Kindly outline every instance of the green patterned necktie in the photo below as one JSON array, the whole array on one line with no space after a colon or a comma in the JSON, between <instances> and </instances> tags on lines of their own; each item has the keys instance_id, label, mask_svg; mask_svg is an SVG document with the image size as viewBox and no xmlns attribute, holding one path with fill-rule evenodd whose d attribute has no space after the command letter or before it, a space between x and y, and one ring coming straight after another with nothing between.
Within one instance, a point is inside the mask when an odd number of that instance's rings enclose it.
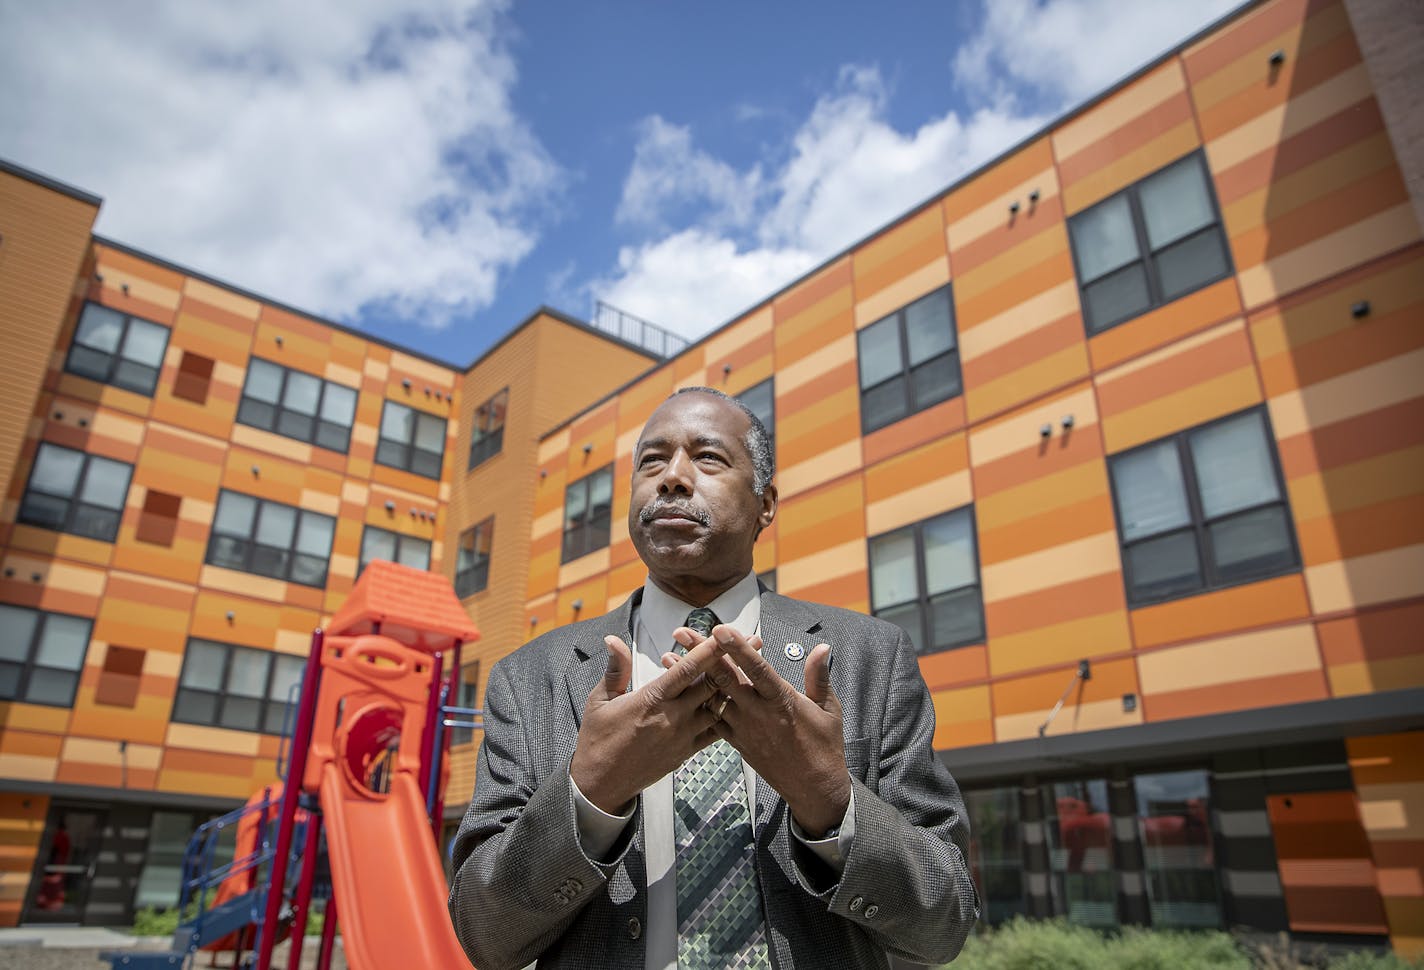
<instances>
[{"instance_id":1,"label":"green patterned necktie","mask_svg":"<svg viewBox=\"0 0 1424 970\"><path fill-rule=\"evenodd\" d=\"M726 741L718 740L693 756L675 772L674 791L679 970L712 970L716 968L770 968L760 896L755 872L755 850L746 797L741 757ZM718 621L712 610L700 608L693 610L684 624L705 638Z\"/></svg>"}]
</instances>

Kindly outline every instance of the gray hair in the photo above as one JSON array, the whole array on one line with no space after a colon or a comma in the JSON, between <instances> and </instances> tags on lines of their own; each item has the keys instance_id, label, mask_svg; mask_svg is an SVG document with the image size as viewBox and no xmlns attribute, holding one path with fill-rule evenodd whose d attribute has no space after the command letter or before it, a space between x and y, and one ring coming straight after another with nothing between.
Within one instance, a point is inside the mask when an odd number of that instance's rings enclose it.
<instances>
[{"instance_id":1,"label":"gray hair","mask_svg":"<svg viewBox=\"0 0 1424 970\"><path fill-rule=\"evenodd\" d=\"M707 394L728 402L744 414L749 420L749 428L743 439L744 446L752 459L754 475L753 491L760 498L770 484L775 473L775 458L770 436L764 425L754 412L740 400L717 389L704 386L679 388L669 399L685 393L698 393Z\"/></svg>"}]
</instances>

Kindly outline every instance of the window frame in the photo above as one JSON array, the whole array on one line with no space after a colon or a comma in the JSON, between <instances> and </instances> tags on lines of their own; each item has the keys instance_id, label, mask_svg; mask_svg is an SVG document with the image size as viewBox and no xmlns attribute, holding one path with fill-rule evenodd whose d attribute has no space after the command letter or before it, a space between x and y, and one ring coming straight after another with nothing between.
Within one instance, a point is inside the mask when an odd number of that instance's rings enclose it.
<instances>
[{"instance_id":1,"label":"window frame","mask_svg":"<svg viewBox=\"0 0 1424 970\"><path fill-rule=\"evenodd\" d=\"M234 421L240 424L343 454L349 453L351 435L359 405L360 390L256 355L250 358ZM288 408L282 403L292 374L298 374L315 380L320 384L315 411L311 416ZM275 404L248 395L253 372L252 365L253 360L278 369L282 374ZM351 425L343 426L322 417L322 410L330 387L336 387L351 392L354 396ZM295 434L281 428L281 419L286 413L305 420L309 419L312 423L310 436ZM271 424L264 425L243 414L244 406L249 400L258 405L272 409ZM334 447L319 440L323 424L344 431L342 447Z\"/></svg>"},{"instance_id":2,"label":"window frame","mask_svg":"<svg viewBox=\"0 0 1424 970\"><path fill-rule=\"evenodd\" d=\"M424 546L426 563L422 570L429 572L433 555L433 541L426 538L407 534L367 523L363 527L362 538L358 553L357 567L357 576L359 577L371 560L364 560L367 536L374 531L391 536L395 539L395 559L385 560L402 565L400 557L402 548L406 542Z\"/></svg>"},{"instance_id":3,"label":"window frame","mask_svg":"<svg viewBox=\"0 0 1424 970\"><path fill-rule=\"evenodd\" d=\"M953 286L947 282L856 331L857 389L859 394L861 434L867 435L964 394L964 381ZM953 343L949 349L916 364L911 361L909 331L907 322L910 309L923 302L939 295L942 291L945 295L945 303L949 310L948 324ZM899 338L900 362L898 372L867 387L861 372L862 340L864 334L890 320L894 320ZM914 371L944 357L952 358L956 386L953 392L916 407L914 389ZM898 380L903 382L903 402L906 409L893 418L875 423L863 405L867 394Z\"/></svg>"},{"instance_id":4,"label":"window frame","mask_svg":"<svg viewBox=\"0 0 1424 970\"><path fill-rule=\"evenodd\" d=\"M205 564L318 589L325 588L330 576L330 563L332 548L329 544L323 560L323 568L320 582L306 582L291 577L297 554L315 557L308 553L298 553L296 544L305 517L310 516L328 520L331 524L332 541L334 545L337 518L321 513L230 489L221 489L214 507L214 515L204 559ZM252 568L252 561L259 546L256 536L263 512L269 505L291 510L297 513L288 546L284 550L288 555L285 575L277 576ZM245 538L217 531L217 510L221 508L224 496L229 494L239 496L257 503L249 533ZM214 560L214 547L217 541L225 538L246 543L242 554L243 566L236 566ZM277 547L261 544L262 549L279 549Z\"/></svg>"},{"instance_id":5,"label":"window frame","mask_svg":"<svg viewBox=\"0 0 1424 970\"><path fill-rule=\"evenodd\" d=\"M4 663L19 666L19 672L15 694L11 696L0 696L0 704L31 704L39 706L62 708L72 708L77 694L77 689L93 639L94 618L80 615L39 609L16 603L7 602L0 605L9 608L35 614L37 618L34 630L31 635L23 661L4 660ZM87 624L84 648L77 667L67 668L38 663L38 651L43 640L46 627L52 616L81 621ZM28 698L28 690L36 669L56 671L72 675L72 683L68 699L63 703Z\"/></svg>"},{"instance_id":6,"label":"window frame","mask_svg":"<svg viewBox=\"0 0 1424 970\"><path fill-rule=\"evenodd\" d=\"M1265 405L1256 405L1178 431L1107 456L1106 463L1115 524L1118 538L1125 599L1130 610L1245 585L1299 572L1303 567L1298 535L1279 455L1279 443L1273 431ZM1190 453L1190 434L1255 413L1266 440L1269 463L1275 478L1279 498L1222 514L1207 520L1203 509L1196 469ZM1123 522L1120 498L1113 474L1113 463L1123 457L1169 442L1175 443L1190 520L1188 524L1128 541L1124 539ZM1261 572L1225 581L1212 582L1216 566L1208 552L1214 552L1208 534L1209 526L1271 507L1281 507L1285 517L1293 565L1287 568ZM1127 557L1129 547L1186 532L1192 533L1204 584L1195 589L1139 598L1134 597Z\"/></svg>"},{"instance_id":7,"label":"window frame","mask_svg":"<svg viewBox=\"0 0 1424 970\"><path fill-rule=\"evenodd\" d=\"M467 467L467 471L471 471L502 452L503 433L508 413L510 387L506 386L476 408L472 417L470 445ZM495 402L502 400L502 406L498 427L492 427ZM479 417L483 411L487 416L485 421L481 422Z\"/></svg>"},{"instance_id":8,"label":"window frame","mask_svg":"<svg viewBox=\"0 0 1424 970\"><path fill-rule=\"evenodd\" d=\"M170 723L190 724L251 733L281 736L281 725L274 731L265 730L271 708L279 706L285 710L287 697L277 698L272 695L273 684L279 664L276 658L283 657L297 661L298 684L304 674L305 661L299 655L190 636L184 648L184 657L175 688L169 719ZM258 698L257 727L253 728L223 723L222 716L230 697L253 700L249 695L233 695L229 690L234 658L239 652L264 656L267 668L263 684L263 694ZM192 648L195 643L221 648L224 652L221 677L222 687L217 690L185 686L183 680L194 652ZM211 721L179 718L179 708L186 692L215 698L216 714Z\"/></svg>"},{"instance_id":9,"label":"window frame","mask_svg":"<svg viewBox=\"0 0 1424 970\"><path fill-rule=\"evenodd\" d=\"M456 552L454 586L458 598L465 599L487 589L493 549L494 515L491 515L467 529L463 530L457 539ZM472 546L475 552L475 561L470 567L461 569L460 556L465 547L465 536L473 536ZM482 536L486 537L490 552L481 559L478 552L479 541Z\"/></svg>"},{"instance_id":10,"label":"window frame","mask_svg":"<svg viewBox=\"0 0 1424 970\"><path fill-rule=\"evenodd\" d=\"M563 527L561 542L561 565L569 562L608 546L611 540L612 495L612 478L614 465L610 463L568 484L565 489ZM608 523L602 530L601 542L590 514L591 508L588 500L592 482L597 478L606 475L609 480L609 500ZM584 511L582 515L582 522L571 527L568 518L569 499L573 489L582 487L584 491ZM571 543L571 536L584 537L577 544Z\"/></svg>"},{"instance_id":11,"label":"window frame","mask_svg":"<svg viewBox=\"0 0 1424 970\"><path fill-rule=\"evenodd\" d=\"M374 459L377 464L393 468L436 481L441 479L448 428L448 419L387 398L384 402L381 418L377 428L378 434ZM408 442L386 437L384 432L387 410L392 407L402 408L411 412L414 417L412 425L412 438ZM422 420L439 422L441 429L440 438L441 448L438 455L416 445L419 435L419 425ZM417 451L420 455L434 456L436 460L433 472L417 470L413 465ZM382 457L382 446L392 446L402 449L403 463L398 463Z\"/></svg>"},{"instance_id":12,"label":"window frame","mask_svg":"<svg viewBox=\"0 0 1424 970\"><path fill-rule=\"evenodd\" d=\"M917 656L924 657L986 642L987 626L983 595L982 565L979 558L979 541L975 508L973 503L957 507L867 538L866 543L870 614L880 619L882 612L915 604L919 609L920 638L911 637ZM937 520L964 513L969 519L972 548L971 560L975 570L977 581L930 595L927 590L924 533L925 526ZM902 601L876 609L873 550L874 542L905 532L912 532L914 542L917 594L915 599ZM942 646L931 645L926 634L930 631L931 606L934 599L950 596L969 589L977 589L979 606L977 636Z\"/></svg>"},{"instance_id":13,"label":"window frame","mask_svg":"<svg viewBox=\"0 0 1424 970\"><path fill-rule=\"evenodd\" d=\"M1233 256L1226 233L1215 184L1203 150L1199 147L1148 173L1130 184L1066 218L1065 225L1074 271L1084 329L1087 336L1091 338L1232 276L1235 272ZM1214 220L1211 224L1196 229L1153 250L1150 244L1140 198L1140 188L1143 182L1190 159L1196 160L1206 188L1207 198ZM1073 234L1074 221L1120 198L1126 197L1138 254L1137 259L1102 273L1087 283L1083 281L1080 258ZM1223 255L1224 268L1221 273L1208 278L1169 298L1164 295L1157 260L1162 252L1214 231ZM1148 301L1146 306L1097 325L1091 321L1086 293L1088 287L1140 263L1147 283Z\"/></svg>"},{"instance_id":14,"label":"window frame","mask_svg":"<svg viewBox=\"0 0 1424 970\"><path fill-rule=\"evenodd\" d=\"M108 543L116 542L133 483L134 465L119 460L42 440L37 447L15 516L16 523ZM34 477L40 462L40 456L46 448L81 455L82 461L73 492L66 496L34 488ZM128 472L121 503L116 510L83 502L80 497L87 483L92 463L97 460L124 467ZM25 514L26 505L32 493L52 499L63 499L66 504L62 524L57 527ZM78 531L74 527L77 512L86 505L115 515L112 533L101 535Z\"/></svg>"},{"instance_id":15,"label":"window frame","mask_svg":"<svg viewBox=\"0 0 1424 970\"><path fill-rule=\"evenodd\" d=\"M121 310L90 299L82 305L65 358L64 371L79 377L151 398L155 394L172 334L172 327ZM116 351L110 352L79 342L80 325L91 306L122 316L121 330ZM123 356L134 321L160 329L164 332L163 346L157 365L149 365ZM147 390L140 390L114 381L120 360L153 370L153 378ZM74 359L76 346L94 354L102 354L108 357L105 377L101 378L77 369Z\"/></svg>"},{"instance_id":16,"label":"window frame","mask_svg":"<svg viewBox=\"0 0 1424 970\"><path fill-rule=\"evenodd\" d=\"M775 428L776 411L775 402L775 377L771 376L744 389L734 396L737 401L745 406L755 414L755 409L750 407L744 399L748 395L765 387L768 395L770 409L769 420L762 421L774 452L776 435ZM760 420L761 415L757 415Z\"/></svg>"}]
</instances>

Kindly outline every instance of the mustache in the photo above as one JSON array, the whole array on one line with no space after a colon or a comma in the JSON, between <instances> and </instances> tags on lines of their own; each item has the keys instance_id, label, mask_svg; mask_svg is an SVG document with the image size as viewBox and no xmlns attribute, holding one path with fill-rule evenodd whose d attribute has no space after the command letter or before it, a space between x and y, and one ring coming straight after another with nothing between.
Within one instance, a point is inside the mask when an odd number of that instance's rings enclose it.
<instances>
[{"instance_id":1,"label":"mustache","mask_svg":"<svg viewBox=\"0 0 1424 970\"><path fill-rule=\"evenodd\" d=\"M672 512L691 519L704 526L710 526L711 520L709 513L705 510L693 505L690 501L667 500L655 500L642 507L639 512L639 521L646 525L659 515L668 512Z\"/></svg>"}]
</instances>

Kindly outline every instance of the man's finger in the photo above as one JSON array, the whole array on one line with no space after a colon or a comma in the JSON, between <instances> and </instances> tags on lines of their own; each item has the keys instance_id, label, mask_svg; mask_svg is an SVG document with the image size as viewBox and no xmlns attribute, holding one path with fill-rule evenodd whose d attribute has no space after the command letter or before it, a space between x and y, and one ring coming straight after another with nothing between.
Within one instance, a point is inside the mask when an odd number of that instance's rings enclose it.
<instances>
[{"instance_id":1,"label":"man's finger","mask_svg":"<svg viewBox=\"0 0 1424 970\"><path fill-rule=\"evenodd\" d=\"M717 644L709 638L696 646L681 657L676 665L667 670L649 685L657 696L666 699L678 697L710 667L717 654Z\"/></svg>"},{"instance_id":2,"label":"man's finger","mask_svg":"<svg viewBox=\"0 0 1424 970\"><path fill-rule=\"evenodd\" d=\"M743 637L732 627L723 625L715 628L713 632L721 649L739 668L760 696L766 699L773 699L789 686L761 655L762 642L759 636Z\"/></svg>"},{"instance_id":3,"label":"man's finger","mask_svg":"<svg viewBox=\"0 0 1424 970\"><path fill-rule=\"evenodd\" d=\"M611 698L625 693L631 680L632 664L630 648L619 638L611 635L604 639L609 655L606 673L601 683L606 697Z\"/></svg>"},{"instance_id":4,"label":"man's finger","mask_svg":"<svg viewBox=\"0 0 1424 970\"><path fill-rule=\"evenodd\" d=\"M823 643L814 647L807 659L805 667L805 695L824 710L840 716L841 712L839 701L832 688L830 676L830 646Z\"/></svg>"}]
</instances>

